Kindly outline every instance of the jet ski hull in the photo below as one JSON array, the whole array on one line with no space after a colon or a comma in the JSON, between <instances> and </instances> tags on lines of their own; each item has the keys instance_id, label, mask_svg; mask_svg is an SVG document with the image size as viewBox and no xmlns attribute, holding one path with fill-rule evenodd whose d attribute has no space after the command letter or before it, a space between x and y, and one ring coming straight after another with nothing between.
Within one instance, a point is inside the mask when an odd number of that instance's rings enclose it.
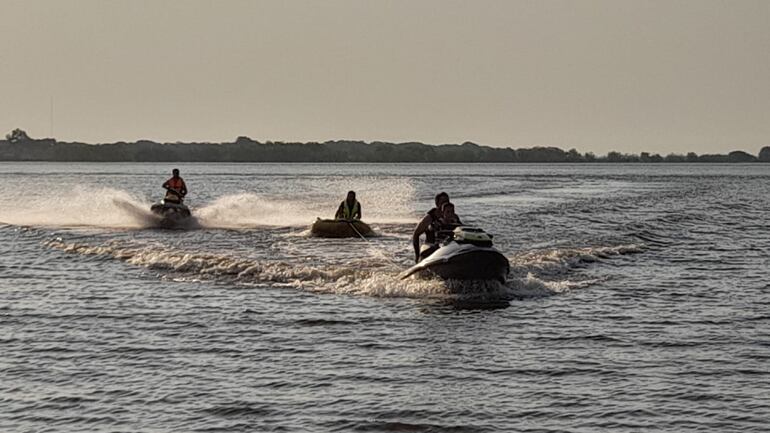
<instances>
[{"instance_id":1,"label":"jet ski hull","mask_svg":"<svg viewBox=\"0 0 770 433\"><path fill-rule=\"evenodd\" d=\"M324 219L318 218L311 228L311 235L315 237L332 238L345 238L365 236L366 237L374 235L373 230L365 223L359 220L350 222L342 220Z\"/></svg>"},{"instance_id":2,"label":"jet ski hull","mask_svg":"<svg viewBox=\"0 0 770 433\"><path fill-rule=\"evenodd\" d=\"M192 225L193 221L189 208L183 204L179 204L162 201L152 205L151 210L154 214L160 216L160 227L166 229L184 229L189 227Z\"/></svg>"},{"instance_id":3,"label":"jet ski hull","mask_svg":"<svg viewBox=\"0 0 770 433\"><path fill-rule=\"evenodd\" d=\"M441 247L426 258L405 272L404 278L411 275L417 275L425 277L438 277L443 279L466 280L492 280L505 282L510 268L509 260L494 247L479 247L474 245L452 242L447 245Z\"/></svg>"}]
</instances>

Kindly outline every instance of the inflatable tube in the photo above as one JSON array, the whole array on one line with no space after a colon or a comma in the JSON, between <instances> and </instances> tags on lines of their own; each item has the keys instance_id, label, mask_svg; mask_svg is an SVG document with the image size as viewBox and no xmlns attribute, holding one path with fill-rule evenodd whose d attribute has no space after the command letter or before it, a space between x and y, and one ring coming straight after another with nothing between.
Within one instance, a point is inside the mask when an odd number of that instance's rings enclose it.
<instances>
[{"instance_id":1,"label":"inflatable tube","mask_svg":"<svg viewBox=\"0 0 770 433\"><path fill-rule=\"evenodd\" d=\"M366 223L357 220L350 222L344 220L322 219L318 218L313 224L311 228L311 235L315 237L334 238L343 238L364 236L366 237L373 236L374 232Z\"/></svg>"}]
</instances>

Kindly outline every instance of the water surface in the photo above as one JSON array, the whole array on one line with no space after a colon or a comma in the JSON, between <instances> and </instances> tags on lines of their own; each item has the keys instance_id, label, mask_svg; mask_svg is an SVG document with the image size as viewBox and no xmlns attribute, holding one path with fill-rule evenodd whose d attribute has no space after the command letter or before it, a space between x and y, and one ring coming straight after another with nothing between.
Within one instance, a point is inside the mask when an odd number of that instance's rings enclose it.
<instances>
[{"instance_id":1,"label":"water surface","mask_svg":"<svg viewBox=\"0 0 770 433\"><path fill-rule=\"evenodd\" d=\"M179 166L191 192L187 199L202 227L192 231L159 231L146 213L172 166L165 164L0 163L0 431L404 431L439 432L537 431L765 431L770 414L770 279L767 275L770 238L766 229L768 171L764 165L314 164L191 164ZM410 232L440 190L448 191L464 221L487 229L513 265L506 285L398 279L411 262ZM310 239L307 228L317 216L330 217L348 189L357 190L365 218L381 236L368 241Z\"/></svg>"}]
</instances>

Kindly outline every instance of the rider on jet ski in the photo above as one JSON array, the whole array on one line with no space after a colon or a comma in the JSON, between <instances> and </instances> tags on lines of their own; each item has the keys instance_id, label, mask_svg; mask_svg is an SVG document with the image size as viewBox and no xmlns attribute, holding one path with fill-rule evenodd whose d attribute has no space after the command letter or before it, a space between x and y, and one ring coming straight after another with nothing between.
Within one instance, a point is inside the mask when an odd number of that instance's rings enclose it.
<instances>
[{"instance_id":1,"label":"rider on jet ski","mask_svg":"<svg viewBox=\"0 0 770 433\"><path fill-rule=\"evenodd\" d=\"M441 192L435 196L435 207L428 211L421 221L418 224L413 233L413 237L412 238L415 256L415 262L420 262L420 236L425 233L425 244L434 244L436 240L434 230L432 230L431 225L434 221L438 221L439 217L439 208L445 203L449 202L449 195L445 192Z\"/></svg>"},{"instance_id":2,"label":"rider on jet ski","mask_svg":"<svg viewBox=\"0 0 770 433\"><path fill-rule=\"evenodd\" d=\"M167 190L166 195L164 199L166 202L180 204L183 200L187 193L186 185L183 179L179 175L179 170L175 167L172 171L172 177L169 179L161 186Z\"/></svg>"},{"instance_id":3,"label":"rider on jet ski","mask_svg":"<svg viewBox=\"0 0 770 433\"><path fill-rule=\"evenodd\" d=\"M446 192L442 192L436 195L435 200L436 206L428 212L415 229L413 235L413 245L415 253L415 261L418 262L438 248L439 244L447 239L451 235L451 231L456 227L462 225L462 223L454 211L454 205L449 201L449 197ZM425 233L425 244L428 248L423 248L422 253L420 250L420 236Z\"/></svg>"},{"instance_id":4,"label":"rider on jet ski","mask_svg":"<svg viewBox=\"0 0 770 433\"><path fill-rule=\"evenodd\" d=\"M416 251L416 264L402 274L401 279L414 275L426 277L438 277L444 280L493 280L504 283L511 267L508 259L493 246L492 236L479 228L464 226L454 211L454 206L449 202L445 202L440 205L440 212L432 212L430 216L432 220L427 229L420 225L415 231L416 244L419 245L420 231L426 234L426 242L421 249ZM429 219L427 215L421 224Z\"/></svg>"}]
</instances>

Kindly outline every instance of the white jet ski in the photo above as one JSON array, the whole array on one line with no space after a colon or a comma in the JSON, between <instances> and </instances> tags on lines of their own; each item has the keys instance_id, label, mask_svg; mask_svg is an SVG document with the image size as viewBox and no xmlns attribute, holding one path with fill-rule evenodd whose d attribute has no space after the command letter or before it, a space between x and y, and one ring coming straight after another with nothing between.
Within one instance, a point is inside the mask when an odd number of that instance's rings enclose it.
<instances>
[{"instance_id":1,"label":"white jet ski","mask_svg":"<svg viewBox=\"0 0 770 433\"><path fill-rule=\"evenodd\" d=\"M429 246L425 253L430 254L408 270L402 275L402 279L412 275L429 276L437 276L443 279L472 280L495 280L504 283L508 274L510 267L508 259L492 245L492 237L481 229L461 226L454 229L449 239L441 246Z\"/></svg>"}]
</instances>

